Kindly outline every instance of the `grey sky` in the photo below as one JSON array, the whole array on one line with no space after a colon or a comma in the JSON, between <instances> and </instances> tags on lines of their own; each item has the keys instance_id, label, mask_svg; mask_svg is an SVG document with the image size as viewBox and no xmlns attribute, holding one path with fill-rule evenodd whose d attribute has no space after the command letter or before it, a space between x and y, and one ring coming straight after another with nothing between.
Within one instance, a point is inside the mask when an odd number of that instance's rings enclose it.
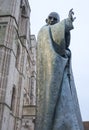
<instances>
[{"instance_id":1,"label":"grey sky","mask_svg":"<svg viewBox=\"0 0 89 130\"><path fill-rule=\"evenodd\" d=\"M88 14L89 10L89 1L87 0L66 0L68 1L62 0L44 0L46 1L40 0L29 0L29 2L31 9L31 33L36 35L37 37L37 34L40 28L44 25L45 25L45 20L50 12L54 11L59 13L61 20L67 17L70 9L73 8L75 13L76 19L74 23L74 30L71 31L71 43L70 47L72 52L72 62L74 77L77 91L82 117L84 121L87 120L89 121L89 83L89 75L88 77L89 71L89 60L88 56L89 52L89 40L88 36L89 32L89 18Z\"/></svg>"}]
</instances>

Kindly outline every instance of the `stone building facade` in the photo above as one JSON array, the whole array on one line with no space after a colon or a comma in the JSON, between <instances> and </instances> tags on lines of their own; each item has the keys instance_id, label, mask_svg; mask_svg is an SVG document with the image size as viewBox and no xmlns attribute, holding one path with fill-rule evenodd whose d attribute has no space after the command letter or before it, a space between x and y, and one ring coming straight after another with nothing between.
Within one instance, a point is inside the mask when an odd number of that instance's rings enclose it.
<instances>
[{"instance_id":1,"label":"stone building facade","mask_svg":"<svg viewBox=\"0 0 89 130\"><path fill-rule=\"evenodd\" d=\"M36 101L36 40L34 35L31 35L30 26L30 12L31 12L28 0L0 0L0 130L33 130L34 128L35 113Z\"/></svg>"}]
</instances>

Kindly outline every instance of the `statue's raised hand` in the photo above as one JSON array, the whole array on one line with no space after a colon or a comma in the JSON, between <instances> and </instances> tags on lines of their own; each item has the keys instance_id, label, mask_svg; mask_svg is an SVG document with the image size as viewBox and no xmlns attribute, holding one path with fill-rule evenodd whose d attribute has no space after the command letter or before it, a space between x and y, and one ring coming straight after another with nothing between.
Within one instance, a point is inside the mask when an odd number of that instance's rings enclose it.
<instances>
[{"instance_id":1,"label":"statue's raised hand","mask_svg":"<svg viewBox=\"0 0 89 130\"><path fill-rule=\"evenodd\" d=\"M77 18L72 16L74 15L73 9L74 8L70 9L68 17L70 18L72 22Z\"/></svg>"}]
</instances>

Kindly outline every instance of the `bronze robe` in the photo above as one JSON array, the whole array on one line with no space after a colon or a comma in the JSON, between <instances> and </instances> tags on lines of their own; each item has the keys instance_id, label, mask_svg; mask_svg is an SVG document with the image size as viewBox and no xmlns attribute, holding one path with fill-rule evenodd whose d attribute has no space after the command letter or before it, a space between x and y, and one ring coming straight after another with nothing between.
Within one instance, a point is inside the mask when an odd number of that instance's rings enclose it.
<instances>
[{"instance_id":1,"label":"bronze robe","mask_svg":"<svg viewBox=\"0 0 89 130\"><path fill-rule=\"evenodd\" d=\"M37 108L35 130L83 130L83 127L79 108L76 91L72 72L71 65L71 53L69 49L65 49L69 46L70 40L70 30L74 28L70 19L66 19L54 25L46 26L42 27L40 31L39 31L37 43Z\"/></svg>"}]
</instances>

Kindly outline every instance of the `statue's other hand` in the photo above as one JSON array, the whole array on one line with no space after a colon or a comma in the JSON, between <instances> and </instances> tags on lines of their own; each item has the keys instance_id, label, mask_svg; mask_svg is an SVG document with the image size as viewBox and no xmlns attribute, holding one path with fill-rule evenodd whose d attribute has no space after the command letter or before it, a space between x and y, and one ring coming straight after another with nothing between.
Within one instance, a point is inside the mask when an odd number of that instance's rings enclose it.
<instances>
[{"instance_id":1,"label":"statue's other hand","mask_svg":"<svg viewBox=\"0 0 89 130\"><path fill-rule=\"evenodd\" d=\"M72 16L74 15L73 9L74 8L70 9L68 17L70 18L72 22L77 18Z\"/></svg>"}]
</instances>

